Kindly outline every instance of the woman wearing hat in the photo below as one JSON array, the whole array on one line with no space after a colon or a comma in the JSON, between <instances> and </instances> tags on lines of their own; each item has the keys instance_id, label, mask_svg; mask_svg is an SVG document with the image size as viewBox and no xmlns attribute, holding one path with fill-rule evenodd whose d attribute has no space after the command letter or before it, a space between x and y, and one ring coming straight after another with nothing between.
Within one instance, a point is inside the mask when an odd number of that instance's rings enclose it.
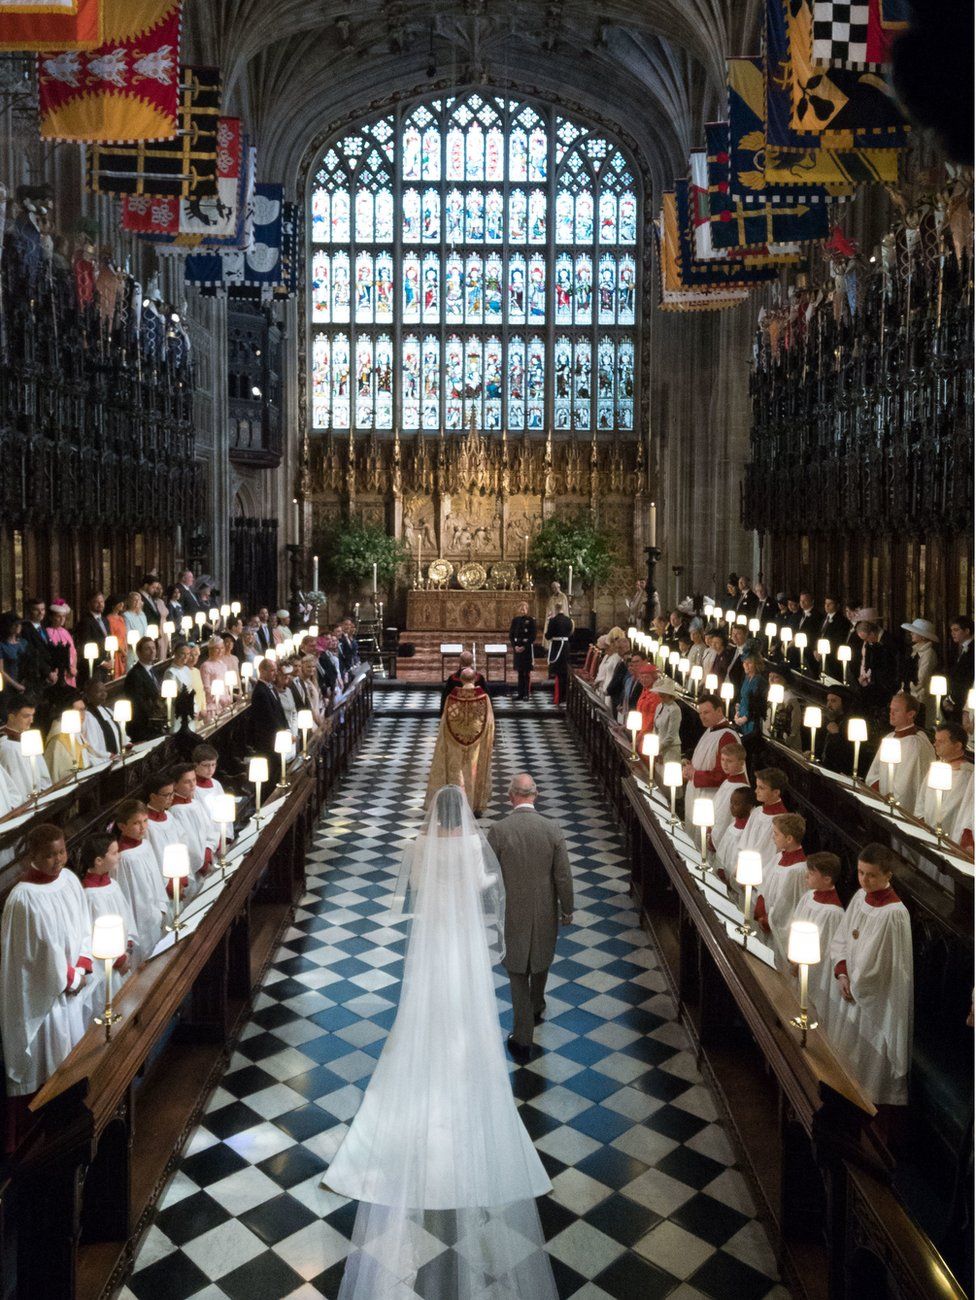
<instances>
[{"instance_id":1,"label":"woman wearing hat","mask_svg":"<svg viewBox=\"0 0 976 1300\"><path fill-rule=\"evenodd\" d=\"M66 625L71 612L70 608L64 600L57 598L48 608L47 632L52 663L58 674L58 683L72 687L76 686L77 654L73 639Z\"/></svg>"},{"instance_id":2,"label":"woman wearing hat","mask_svg":"<svg viewBox=\"0 0 976 1300\"><path fill-rule=\"evenodd\" d=\"M926 619L916 618L910 623L901 624L901 628L910 634L911 646L904 683L905 687L925 709L929 699L929 685L932 675L938 670L938 658L936 647L939 638L934 625Z\"/></svg>"},{"instance_id":3,"label":"woman wearing hat","mask_svg":"<svg viewBox=\"0 0 976 1300\"><path fill-rule=\"evenodd\" d=\"M652 730L659 738L659 752L661 762L679 761L681 757L681 745L679 733L681 712L677 699L677 688L672 678L662 676L658 679L653 688L660 701L654 713Z\"/></svg>"}]
</instances>

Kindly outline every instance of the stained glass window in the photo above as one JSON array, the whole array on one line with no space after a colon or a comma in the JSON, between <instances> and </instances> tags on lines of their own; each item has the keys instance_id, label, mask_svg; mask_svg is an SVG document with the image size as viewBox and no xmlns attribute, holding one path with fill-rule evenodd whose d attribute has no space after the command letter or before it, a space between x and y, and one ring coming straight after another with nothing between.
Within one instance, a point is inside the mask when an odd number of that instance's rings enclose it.
<instances>
[{"instance_id":1,"label":"stained glass window","mask_svg":"<svg viewBox=\"0 0 976 1300\"><path fill-rule=\"evenodd\" d=\"M435 431L475 425L482 430L628 431L634 427L639 199L637 169L607 133L543 105L475 92L405 106L358 126L328 145L311 179L308 220L310 405L313 429Z\"/></svg>"}]
</instances>

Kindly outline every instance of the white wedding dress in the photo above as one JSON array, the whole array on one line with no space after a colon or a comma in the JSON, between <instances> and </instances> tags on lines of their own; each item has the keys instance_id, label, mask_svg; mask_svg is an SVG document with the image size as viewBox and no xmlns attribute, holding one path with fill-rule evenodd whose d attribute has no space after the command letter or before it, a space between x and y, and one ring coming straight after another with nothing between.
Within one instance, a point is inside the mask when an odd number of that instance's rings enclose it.
<instances>
[{"instance_id":1,"label":"white wedding dress","mask_svg":"<svg viewBox=\"0 0 976 1300\"><path fill-rule=\"evenodd\" d=\"M323 1186L360 1202L354 1234L354 1251L347 1262L339 1300L402 1300L414 1294L412 1280L432 1257L430 1233L455 1247L432 1262L437 1277L425 1276L424 1295L442 1300L512 1297L529 1300L555 1300L556 1291L533 1198L552 1189L550 1181L520 1118L512 1093L498 1019L492 965L503 955L504 897L499 866L458 787L445 787L435 795L419 838L408 848L393 905L413 916L398 1013L359 1110L323 1180Z\"/></svg>"}]
</instances>

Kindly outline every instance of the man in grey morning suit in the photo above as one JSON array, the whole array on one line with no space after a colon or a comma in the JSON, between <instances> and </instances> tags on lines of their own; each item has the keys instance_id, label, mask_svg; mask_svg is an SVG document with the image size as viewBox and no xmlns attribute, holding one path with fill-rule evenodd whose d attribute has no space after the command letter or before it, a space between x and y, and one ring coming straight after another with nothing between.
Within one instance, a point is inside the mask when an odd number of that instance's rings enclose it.
<instances>
[{"instance_id":1,"label":"man in grey morning suit","mask_svg":"<svg viewBox=\"0 0 976 1300\"><path fill-rule=\"evenodd\" d=\"M572 924L573 884L564 836L556 823L534 810L537 788L531 776L524 773L515 777L508 788L513 812L487 829L487 838L500 863L505 887L505 965L510 978L514 1015L513 1031L508 1041L513 1058L523 1064L530 1058L535 1025L541 1020L545 1004L545 985L554 954L559 924Z\"/></svg>"}]
</instances>

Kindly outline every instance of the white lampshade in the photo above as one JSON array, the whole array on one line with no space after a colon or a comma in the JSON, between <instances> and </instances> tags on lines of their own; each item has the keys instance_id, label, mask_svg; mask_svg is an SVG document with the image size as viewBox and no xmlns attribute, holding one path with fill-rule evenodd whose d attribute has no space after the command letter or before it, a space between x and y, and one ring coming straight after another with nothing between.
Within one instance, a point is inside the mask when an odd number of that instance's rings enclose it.
<instances>
[{"instance_id":1,"label":"white lampshade","mask_svg":"<svg viewBox=\"0 0 976 1300\"><path fill-rule=\"evenodd\" d=\"M704 686L707 693L713 693L719 689L719 682L717 674L709 673L705 678Z\"/></svg>"},{"instance_id":2,"label":"white lampshade","mask_svg":"<svg viewBox=\"0 0 976 1300\"><path fill-rule=\"evenodd\" d=\"M680 660L680 653L676 650L672 650L668 656L668 662L671 667L676 667Z\"/></svg>"},{"instance_id":3,"label":"white lampshade","mask_svg":"<svg viewBox=\"0 0 976 1300\"><path fill-rule=\"evenodd\" d=\"M672 788L680 787L683 783L682 766L680 762L674 761L669 761L664 764L663 777L663 782L665 786Z\"/></svg>"},{"instance_id":4,"label":"white lampshade","mask_svg":"<svg viewBox=\"0 0 976 1300\"><path fill-rule=\"evenodd\" d=\"M254 675L254 667L250 662L246 662L241 665L240 673L242 681L249 681Z\"/></svg>"},{"instance_id":5,"label":"white lampshade","mask_svg":"<svg viewBox=\"0 0 976 1300\"><path fill-rule=\"evenodd\" d=\"M207 616L203 610L198 610L194 616L193 620L198 627L202 627L206 622Z\"/></svg>"},{"instance_id":6,"label":"white lampshade","mask_svg":"<svg viewBox=\"0 0 976 1300\"><path fill-rule=\"evenodd\" d=\"M232 825L236 817L236 797L231 794L225 793L214 797L210 801L211 811L213 820L222 825Z\"/></svg>"},{"instance_id":7,"label":"white lampshade","mask_svg":"<svg viewBox=\"0 0 976 1300\"><path fill-rule=\"evenodd\" d=\"M254 675L257 676L259 666L264 660L266 656L259 653L253 658L252 664Z\"/></svg>"},{"instance_id":8,"label":"white lampshade","mask_svg":"<svg viewBox=\"0 0 976 1300\"><path fill-rule=\"evenodd\" d=\"M783 703L785 696L785 686L781 683L772 683L769 687L767 697L768 703L772 705L779 705Z\"/></svg>"},{"instance_id":9,"label":"white lampshade","mask_svg":"<svg viewBox=\"0 0 976 1300\"><path fill-rule=\"evenodd\" d=\"M132 706L131 701L125 698L120 698L115 703L113 709L113 720L119 723L128 724L132 719Z\"/></svg>"},{"instance_id":10,"label":"white lampshade","mask_svg":"<svg viewBox=\"0 0 976 1300\"><path fill-rule=\"evenodd\" d=\"M748 621L747 616L743 613L741 613L736 616L736 625L744 626L748 626Z\"/></svg>"},{"instance_id":11,"label":"white lampshade","mask_svg":"<svg viewBox=\"0 0 976 1300\"><path fill-rule=\"evenodd\" d=\"M92 959L114 961L125 954L127 947L125 921L121 915L108 913L97 917L94 921L92 931Z\"/></svg>"},{"instance_id":12,"label":"white lampshade","mask_svg":"<svg viewBox=\"0 0 976 1300\"><path fill-rule=\"evenodd\" d=\"M311 730L314 724L314 720L311 710L307 709L302 709L297 712L296 719L296 724L301 732Z\"/></svg>"},{"instance_id":13,"label":"white lampshade","mask_svg":"<svg viewBox=\"0 0 976 1300\"><path fill-rule=\"evenodd\" d=\"M942 675L933 675L930 679L929 686L929 690L932 695L936 697L940 697L948 694L948 687L947 678Z\"/></svg>"},{"instance_id":14,"label":"white lampshade","mask_svg":"<svg viewBox=\"0 0 976 1300\"><path fill-rule=\"evenodd\" d=\"M235 615L240 614L242 606L240 601L231 601L230 607L231 613Z\"/></svg>"},{"instance_id":15,"label":"white lampshade","mask_svg":"<svg viewBox=\"0 0 976 1300\"><path fill-rule=\"evenodd\" d=\"M736 863L735 878L738 884L756 887L762 885L763 873L763 867L762 856L758 851L750 850L739 850Z\"/></svg>"},{"instance_id":16,"label":"white lampshade","mask_svg":"<svg viewBox=\"0 0 976 1300\"><path fill-rule=\"evenodd\" d=\"M765 626L765 635L769 638L776 638L778 629L776 622L768 622Z\"/></svg>"},{"instance_id":17,"label":"white lampshade","mask_svg":"<svg viewBox=\"0 0 976 1300\"><path fill-rule=\"evenodd\" d=\"M790 926L788 942L788 960L797 965L817 965L821 959L819 930L815 923L810 921L793 921Z\"/></svg>"},{"instance_id":18,"label":"white lampshade","mask_svg":"<svg viewBox=\"0 0 976 1300\"><path fill-rule=\"evenodd\" d=\"M168 879L181 879L187 877L190 873L190 860L188 847L182 843L172 843L165 846L163 850L162 875Z\"/></svg>"},{"instance_id":19,"label":"white lampshade","mask_svg":"<svg viewBox=\"0 0 976 1300\"><path fill-rule=\"evenodd\" d=\"M793 631L791 627L786 625L779 629L779 638L785 645L793 641Z\"/></svg>"},{"instance_id":20,"label":"white lampshade","mask_svg":"<svg viewBox=\"0 0 976 1300\"><path fill-rule=\"evenodd\" d=\"M43 753L43 738L40 730L33 729L21 732L20 739L21 749L23 757L40 757Z\"/></svg>"},{"instance_id":21,"label":"white lampshade","mask_svg":"<svg viewBox=\"0 0 976 1300\"><path fill-rule=\"evenodd\" d=\"M649 650L652 656L656 657L660 648L660 641L657 639L649 639Z\"/></svg>"},{"instance_id":22,"label":"white lampshade","mask_svg":"<svg viewBox=\"0 0 976 1300\"><path fill-rule=\"evenodd\" d=\"M967 691L966 710L971 712L976 710L976 687L972 687Z\"/></svg>"},{"instance_id":23,"label":"white lampshade","mask_svg":"<svg viewBox=\"0 0 976 1300\"><path fill-rule=\"evenodd\" d=\"M94 660L98 658L98 646L96 642L88 642L84 644L83 657L87 660Z\"/></svg>"},{"instance_id":24,"label":"white lampshade","mask_svg":"<svg viewBox=\"0 0 976 1300\"><path fill-rule=\"evenodd\" d=\"M637 634L637 628L632 625L628 627L627 635L629 639L634 640Z\"/></svg>"},{"instance_id":25,"label":"white lampshade","mask_svg":"<svg viewBox=\"0 0 976 1300\"><path fill-rule=\"evenodd\" d=\"M852 647L846 644L838 646L836 653L836 657L840 663L849 663L852 658Z\"/></svg>"},{"instance_id":26,"label":"white lampshade","mask_svg":"<svg viewBox=\"0 0 976 1300\"><path fill-rule=\"evenodd\" d=\"M220 606L219 612L222 619L227 619L231 612L229 604L226 603Z\"/></svg>"},{"instance_id":27,"label":"white lampshade","mask_svg":"<svg viewBox=\"0 0 976 1300\"><path fill-rule=\"evenodd\" d=\"M818 653L822 656L828 656L831 652L831 642L823 638L818 639L816 648Z\"/></svg>"},{"instance_id":28,"label":"white lampshade","mask_svg":"<svg viewBox=\"0 0 976 1300\"><path fill-rule=\"evenodd\" d=\"M694 682L700 681L704 674L703 667L699 664L694 664L690 670L690 679Z\"/></svg>"},{"instance_id":29,"label":"white lampshade","mask_svg":"<svg viewBox=\"0 0 976 1300\"><path fill-rule=\"evenodd\" d=\"M756 618L748 619L748 624L747 624L749 631L755 634L759 632L761 628L760 620Z\"/></svg>"},{"instance_id":30,"label":"white lampshade","mask_svg":"<svg viewBox=\"0 0 976 1300\"><path fill-rule=\"evenodd\" d=\"M228 693L232 693L237 687L239 683L237 673L233 670L228 670L224 675L223 680Z\"/></svg>"},{"instance_id":31,"label":"white lampshade","mask_svg":"<svg viewBox=\"0 0 976 1300\"><path fill-rule=\"evenodd\" d=\"M803 726L809 729L820 729L822 725L822 711L818 706L810 705L805 708L803 716Z\"/></svg>"},{"instance_id":32,"label":"white lampshade","mask_svg":"<svg viewBox=\"0 0 976 1300\"><path fill-rule=\"evenodd\" d=\"M165 620L162 625L162 631L167 636L173 636L176 630L176 626L173 620Z\"/></svg>"},{"instance_id":33,"label":"white lampshade","mask_svg":"<svg viewBox=\"0 0 976 1300\"><path fill-rule=\"evenodd\" d=\"M226 692L226 686L223 678L215 678L212 682L210 688L210 694L216 700L222 699Z\"/></svg>"},{"instance_id":34,"label":"white lampshade","mask_svg":"<svg viewBox=\"0 0 976 1300\"><path fill-rule=\"evenodd\" d=\"M887 736L882 739L879 751L879 760L886 764L899 764L902 758L902 746L899 737Z\"/></svg>"},{"instance_id":35,"label":"white lampshade","mask_svg":"<svg viewBox=\"0 0 976 1300\"><path fill-rule=\"evenodd\" d=\"M274 661L279 657L278 652L278 648L274 646L269 646L265 652L263 657L268 660Z\"/></svg>"},{"instance_id":36,"label":"white lampshade","mask_svg":"<svg viewBox=\"0 0 976 1300\"><path fill-rule=\"evenodd\" d=\"M127 645L133 649L140 639L140 632L136 629L128 629L126 636Z\"/></svg>"},{"instance_id":37,"label":"white lampshade","mask_svg":"<svg viewBox=\"0 0 976 1300\"><path fill-rule=\"evenodd\" d=\"M110 635L105 638L105 649L107 654L113 654L117 652L119 648L118 638L113 635Z\"/></svg>"},{"instance_id":38,"label":"white lampshade","mask_svg":"<svg viewBox=\"0 0 976 1300\"><path fill-rule=\"evenodd\" d=\"M687 673L690 667L690 661L686 658L679 658L677 666L679 672L683 674Z\"/></svg>"},{"instance_id":39,"label":"white lampshade","mask_svg":"<svg viewBox=\"0 0 976 1300\"><path fill-rule=\"evenodd\" d=\"M189 615L184 615L180 621L181 630L185 633L190 631L193 626L193 618Z\"/></svg>"},{"instance_id":40,"label":"white lampshade","mask_svg":"<svg viewBox=\"0 0 976 1300\"><path fill-rule=\"evenodd\" d=\"M643 724L643 716L639 710L632 710L628 712L626 719L626 729L630 732L639 732Z\"/></svg>"},{"instance_id":41,"label":"white lampshade","mask_svg":"<svg viewBox=\"0 0 976 1300\"><path fill-rule=\"evenodd\" d=\"M698 827L712 827L715 821L714 802L711 798L700 797L694 799L692 814L692 824Z\"/></svg>"},{"instance_id":42,"label":"white lampshade","mask_svg":"<svg viewBox=\"0 0 976 1300\"><path fill-rule=\"evenodd\" d=\"M648 732L643 738L641 747L641 751L644 757L651 759L658 757L660 750L660 738L656 733Z\"/></svg>"},{"instance_id":43,"label":"white lampshade","mask_svg":"<svg viewBox=\"0 0 976 1300\"><path fill-rule=\"evenodd\" d=\"M853 717L848 720L847 731L847 737L850 742L866 742L868 737L867 723L864 718Z\"/></svg>"},{"instance_id":44,"label":"white lampshade","mask_svg":"<svg viewBox=\"0 0 976 1300\"><path fill-rule=\"evenodd\" d=\"M277 754L286 754L290 753L293 747L293 738L291 732L287 730L280 730L275 734L274 749Z\"/></svg>"},{"instance_id":45,"label":"white lampshade","mask_svg":"<svg viewBox=\"0 0 976 1300\"><path fill-rule=\"evenodd\" d=\"M147 625L146 634L149 637L154 640L158 640L160 633L159 625L155 623Z\"/></svg>"},{"instance_id":46,"label":"white lampshade","mask_svg":"<svg viewBox=\"0 0 976 1300\"><path fill-rule=\"evenodd\" d=\"M256 756L249 759L248 778L251 783L255 784L259 783L263 784L268 782L269 778L269 766L267 758L263 756Z\"/></svg>"},{"instance_id":47,"label":"white lampshade","mask_svg":"<svg viewBox=\"0 0 976 1300\"><path fill-rule=\"evenodd\" d=\"M175 680L168 678L163 681L160 688L161 697L164 699L175 699L178 694L178 685Z\"/></svg>"},{"instance_id":48,"label":"white lampshade","mask_svg":"<svg viewBox=\"0 0 976 1300\"><path fill-rule=\"evenodd\" d=\"M808 638L806 633L799 631L794 635L794 643L798 649L803 650L807 648L808 642Z\"/></svg>"},{"instance_id":49,"label":"white lampshade","mask_svg":"<svg viewBox=\"0 0 976 1300\"><path fill-rule=\"evenodd\" d=\"M307 636L318 639L319 629L318 625L313 623L309 625L306 634Z\"/></svg>"},{"instance_id":50,"label":"white lampshade","mask_svg":"<svg viewBox=\"0 0 976 1300\"><path fill-rule=\"evenodd\" d=\"M709 601L703 605L703 612L706 618L710 619L712 616L715 608L713 603Z\"/></svg>"},{"instance_id":51,"label":"white lampshade","mask_svg":"<svg viewBox=\"0 0 976 1300\"><path fill-rule=\"evenodd\" d=\"M722 683L719 692L720 698L724 700L733 700L735 693L735 689L732 683L727 681Z\"/></svg>"},{"instance_id":52,"label":"white lampshade","mask_svg":"<svg viewBox=\"0 0 976 1300\"><path fill-rule=\"evenodd\" d=\"M952 790L953 770L949 763L940 761L933 761L929 767L927 775L927 785L929 789L946 792Z\"/></svg>"},{"instance_id":53,"label":"white lampshade","mask_svg":"<svg viewBox=\"0 0 976 1300\"><path fill-rule=\"evenodd\" d=\"M724 618L730 626L735 623L736 617L735 609L729 609L725 611Z\"/></svg>"},{"instance_id":54,"label":"white lampshade","mask_svg":"<svg viewBox=\"0 0 976 1300\"><path fill-rule=\"evenodd\" d=\"M68 735L75 735L80 734L82 727L82 720L79 711L74 708L63 711L60 718L61 733Z\"/></svg>"}]
</instances>

